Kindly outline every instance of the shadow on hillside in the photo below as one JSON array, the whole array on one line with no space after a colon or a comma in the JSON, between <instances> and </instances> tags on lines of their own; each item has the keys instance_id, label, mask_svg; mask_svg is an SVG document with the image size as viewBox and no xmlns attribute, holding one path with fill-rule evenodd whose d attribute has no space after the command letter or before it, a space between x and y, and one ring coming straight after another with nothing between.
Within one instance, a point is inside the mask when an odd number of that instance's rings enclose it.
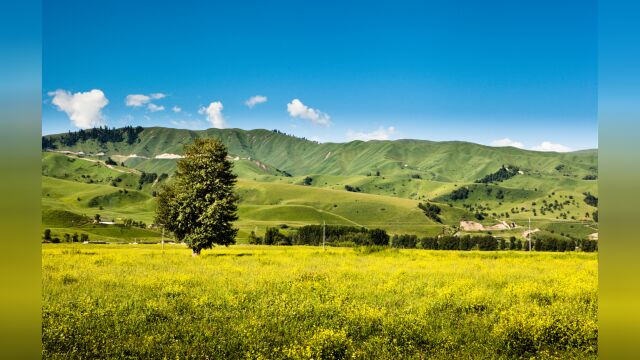
<instances>
[{"instance_id":1,"label":"shadow on hillside","mask_svg":"<svg viewBox=\"0 0 640 360\"><path fill-rule=\"evenodd\" d=\"M235 257L252 256L255 254L251 253L239 253L235 254L229 253L217 253L213 254L202 254L202 257Z\"/></svg>"}]
</instances>

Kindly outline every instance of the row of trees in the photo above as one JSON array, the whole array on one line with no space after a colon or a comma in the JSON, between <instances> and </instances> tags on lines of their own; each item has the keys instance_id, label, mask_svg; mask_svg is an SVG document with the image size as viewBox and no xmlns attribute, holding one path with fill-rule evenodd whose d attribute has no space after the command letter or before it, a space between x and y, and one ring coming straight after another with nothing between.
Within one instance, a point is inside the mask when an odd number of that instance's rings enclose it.
<instances>
[{"instance_id":1,"label":"row of trees","mask_svg":"<svg viewBox=\"0 0 640 360\"><path fill-rule=\"evenodd\" d=\"M80 234L80 235L76 232L72 234L65 233L62 240L56 236L52 236L51 229L45 229L43 235L43 242L60 243L61 241L66 242L82 242L90 240L88 234L84 233Z\"/></svg>"},{"instance_id":2,"label":"row of trees","mask_svg":"<svg viewBox=\"0 0 640 360\"><path fill-rule=\"evenodd\" d=\"M135 143L139 137L139 133L143 131L143 128L139 126L136 127L128 126L121 128L109 128L105 126L103 127L98 127L86 130L82 129L74 132L69 131L67 134L52 136L42 136L42 149L57 148L56 141L65 146L73 146L80 142L84 142L88 140L95 140L102 144L108 142L120 142L125 141L130 145Z\"/></svg>"},{"instance_id":3,"label":"row of trees","mask_svg":"<svg viewBox=\"0 0 640 360\"><path fill-rule=\"evenodd\" d=\"M432 204L428 202L425 203L419 203L418 206L424 213L425 215L426 216L435 221L439 223L442 223L442 219L438 216L441 214L441 208L434 204Z\"/></svg>"},{"instance_id":4,"label":"row of trees","mask_svg":"<svg viewBox=\"0 0 640 360\"><path fill-rule=\"evenodd\" d=\"M252 231L249 238L250 244L277 245L312 245L317 246L322 245L324 235L326 245L335 246L388 246L390 237L385 230L379 229L367 229L363 227L359 227L332 225L307 225L291 231L286 234L280 232L279 228L271 227L267 228L264 237L259 237Z\"/></svg>"},{"instance_id":5,"label":"row of trees","mask_svg":"<svg viewBox=\"0 0 640 360\"><path fill-rule=\"evenodd\" d=\"M465 251L474 250L486 251L507 250L517 251L521 250L528 251L529 249L527 241L512 236L508 239L495 237L490 235L467 236L455 236L419 237L413 234L394 235L390 237L383 229L370 229L356 227L329 225L325 226L323 230L323 225L307 225L298 229L292 230L285 234L275 227L266 228L265 237L259 237L252 231L249 238L250 244L271 245L322 245L323 231L327 246L389 246L394 248L440 250L461 250ZM586 239L565 239L554 237L540 236L532 240L532 248L536 251L543 251L560 252L580 250L586 252L592 252L597 250L597 241Z\"/></svg>"}]
</instances>

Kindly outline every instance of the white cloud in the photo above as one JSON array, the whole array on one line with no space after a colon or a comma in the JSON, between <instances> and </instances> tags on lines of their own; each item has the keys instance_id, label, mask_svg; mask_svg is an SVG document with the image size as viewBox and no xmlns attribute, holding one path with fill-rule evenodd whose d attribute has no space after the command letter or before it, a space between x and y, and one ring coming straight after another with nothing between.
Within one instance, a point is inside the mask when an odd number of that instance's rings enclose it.
<instances>
[{"instance_id":1,"label":"white cloud","mask_svg":"<svg viewBox=\"0 0 640 360\"><path fill-rule=\"evenodd\" d=\"M135 107L139 107L144 105L148 103L151 99L149 96L141 94L131 94L126 96L125 102L126 106Z\"/></svg>"},{"instance_id":2,"label":"white cloud","mask_svg":"<svg viewBox=\"0 0 640 360\"><path fill-rule=\"evenodd\" d=\"M532 150L539 151L560 152L568 152L573 150L570 147L560 144L553 143L548 141L543 141L540 145L532 147Z\"/></svg>"},{"instance_id":3,"label":"white cloud","mask_svg":"<svg viewBox=\"0 0 640 360\"><path fill-rule=\"evenodd\" d=\"M257 95L251 97L247 100L245 101L245 105L250 108L252 108L256 105L259 104L266 103L268 99L266 96Z\"/></svg>"},{"instance_id":4,"label":"white cloud","mask_svg":"<svg viewBox=\"0 0 640 360\"><path fill-rule=\"evenodd\" d=\"M98 89L94 89L87 92L79 92L72 94L70 92L60 89L47 94L53 97L52 102L60 111L64 111L69 117L76 127L83 129L91 128L97 126L104 125L104 120L101 111L109 102L104 93Z\"/></svg>"},{"instance_id":5,"label":"white cloud","mask_svg":"<svg viewBox=\"0 0 640 360\"><path fill-rule=\"evenodd\" d=\"M294 99L289 103L287 105L287 110L290 116L294 118L298 117L304 119L308 120L315 124L323 126L331 126L330 116L327 114L315 109L309 107L305 105L298 99Z\"/></svg>"},{"instance_id":6,"label":"white cloud","mask_svg":"<svg viewBox=\"0 0 640 360\"><path fill-rule=\"evenodd\" d=\"M175 113L179 113L183 110L181 108L177 106L173 106L172 109L173 112Z\"/></svg>"},{"instance_id":7,"label":"white cloud","mask_svg":"<svg viewBox=\"0 0 640 360\"><path fill-rule=\"evenodd\" d=\"M224 108L222 103L218 101L214 102L211 102L208 107L202 107L198 110L200 114L206 114L208 119L212 124L216 128L225 128L225 121L222 112L223 108Z\"/></svg>"},{"instance_id":8,"label":"white cloud","mask_svg":"<svg viewBox=\"0 0 640 360\"><path fill-rule=\"evenodd\" d=\"M162 93L153 93L149 95L139 94L131 94L126 96L125 101L126 106L133 107L140 107L150 103L151 100L157 100L162 99L166 97L166 95Z\"/></svg>"},{"instance_id":9,"label":"white cloud","mask_svg":"<svg viewBox=\"0 0 640 360\"><path fill-rule=\"evenodd\" d=\"M165 110L164 106L159 106L152 103L149 103L147 106L147 110L151 112L156 112Z\"/></svg>"},{"instance_id":10,"label":"white cloud","mask_svg":"<svg viewBox=\"0 0 640 360\"><path fill-rule=\"evenodd\" d=\"M495 140L491 142L491 146L498 147L507 147L509 146L519 148L524 148L524 144L520 142L512 140L508 138L502 138L504 139Z\"/></svg>"},{"instance_id":11,"label":"white cloud","mask_svg":"<svg viewBox=\"0 0 640 360\"><path fill-rule=\"evenodd\" d=\"M368 141L371 140L389 140L392 135L396 132L396 128L392 127L385 128L381 126L376 130L369 132L354 132L350 129L347 133L347 138L349 141L356 140Z\"/></svg>"}]
</instances>

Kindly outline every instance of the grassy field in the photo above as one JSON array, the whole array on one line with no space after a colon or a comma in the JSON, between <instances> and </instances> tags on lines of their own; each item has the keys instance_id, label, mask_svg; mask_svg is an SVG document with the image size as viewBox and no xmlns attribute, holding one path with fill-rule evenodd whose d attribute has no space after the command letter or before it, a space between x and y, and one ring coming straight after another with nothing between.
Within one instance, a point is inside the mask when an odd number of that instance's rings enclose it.
<instances>
[{"instance_id":1,"label":"grassy field","mask_svg":"<svg viewBox=\"0 0 640 360\"><path fill-rule=\"evenodd\" d=\"M578 253L466 252L443 252L419 250L389 250L370 252L362 249L330 248L325 252L315 247L270 247L242 245L205 251L200 258L191 258L189 249L179 246L127 245L43 244L42 260L43 322L43 358L48 359L98 358L263 358L276 359L519 358L597 358L597 255Z\"/></svg>"}]
</instances>

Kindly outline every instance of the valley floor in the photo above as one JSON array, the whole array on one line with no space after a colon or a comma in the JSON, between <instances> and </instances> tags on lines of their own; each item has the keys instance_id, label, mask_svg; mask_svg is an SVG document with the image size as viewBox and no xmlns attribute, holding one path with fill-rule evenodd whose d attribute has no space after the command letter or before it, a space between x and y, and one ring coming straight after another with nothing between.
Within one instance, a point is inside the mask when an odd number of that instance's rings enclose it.
<instances>
[{"instance_id":1,"label":"valley floor","mask_svg":"<svg viewBox=\"0 0 640 360\"><path fill-rule=\"evenodd\" d=\"M355 358L366 359L429 358L597 358L597 319L598 279L596 254L574 253L471 252L412 250L386 250L375 252L349 248L275 247L241 245L204 251L201 257L191 258L189 249L175 245L119 245L43 244L42 256L43 306L42 331L43 359L101 358L226 358L325 359Z\"/></svg>"}]
</instances>

